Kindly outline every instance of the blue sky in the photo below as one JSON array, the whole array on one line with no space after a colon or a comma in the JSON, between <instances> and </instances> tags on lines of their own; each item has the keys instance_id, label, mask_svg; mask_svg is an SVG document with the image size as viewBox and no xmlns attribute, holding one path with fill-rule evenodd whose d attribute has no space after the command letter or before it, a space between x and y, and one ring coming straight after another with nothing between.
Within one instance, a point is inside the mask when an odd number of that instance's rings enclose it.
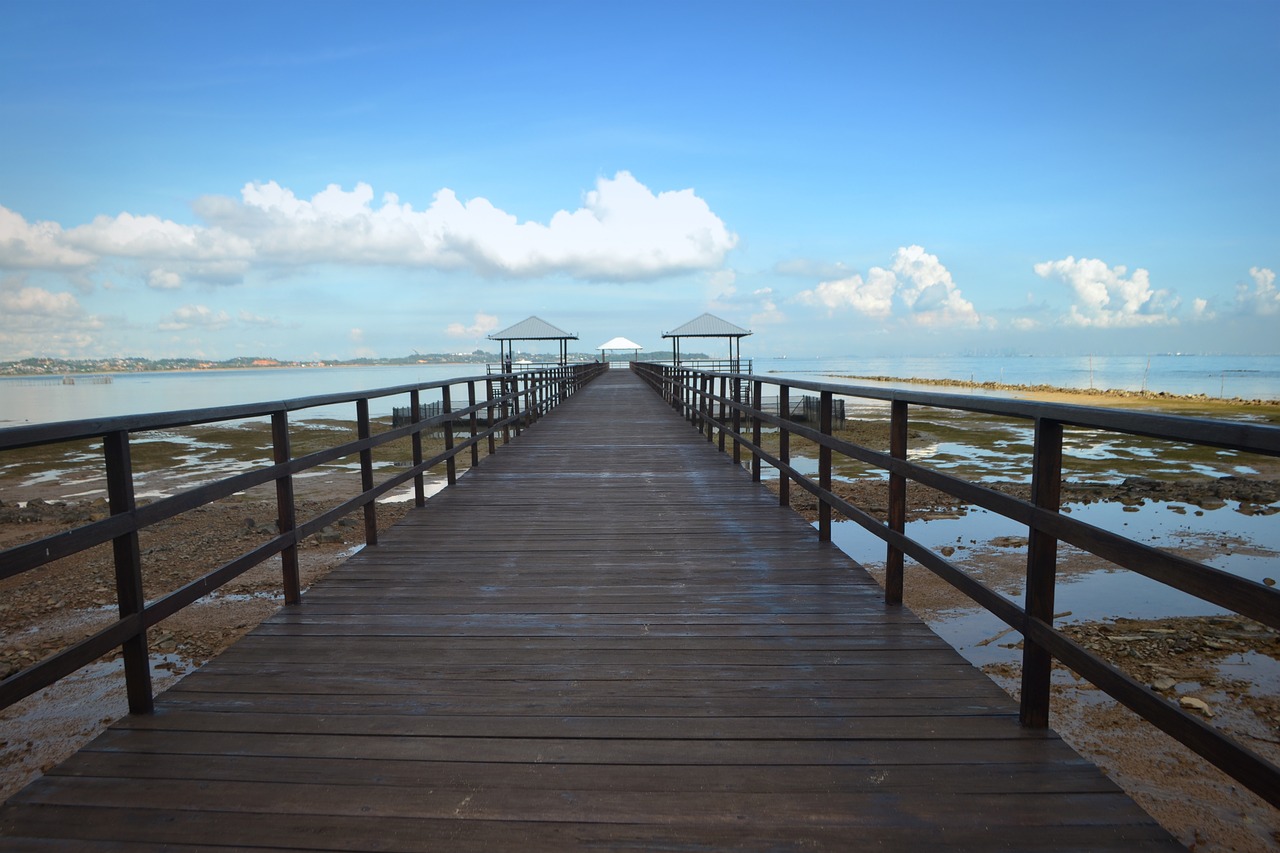
<instances>
[{"instance_id":1,"label":"blue sky","mask_svg":"<svg viewBox=\"0 0 1280 853\"><path fill-rule=\"evenodd\" d=\"M0 85L0 358L124 355L322 359L490 348L484 335L535 314L580 336L583 351L619 334L657 349L662 333L708 310L753 331L743 355L1030 353L1280 352L1280 206L1280 2L1218 2L586 3L37 3L6 0Z\"/></svg>"}]
</instances>

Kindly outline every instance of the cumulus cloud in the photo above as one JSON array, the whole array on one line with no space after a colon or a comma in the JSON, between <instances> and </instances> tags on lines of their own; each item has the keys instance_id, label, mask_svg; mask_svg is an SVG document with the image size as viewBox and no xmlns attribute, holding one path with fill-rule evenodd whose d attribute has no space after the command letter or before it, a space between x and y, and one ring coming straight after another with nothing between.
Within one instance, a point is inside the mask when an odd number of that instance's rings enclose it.
<instances>
[{"instance_id":1,"label":"cumulus cloud","mask_svg":"<svg viewBox=\"0 0 1280 853\"><path fill-rule=\"evenodd\" d=\"M894 273L879 267L872 267L866 278L857 273L842 279L821 282L812 290L801 291L796 298L803 304L826 307L829 315L842 308L849 308L872 318L886 318L892 313L893 297L898 287L898 282Z\"/></svg>"},{"instance_id":2,"label":"cumulus cloud","mask_svg":"<svg viewBox=\"0 0 1280 853\"><path fill-rule=\"evenodd\" d=\"M1237 304L1242 310L1259 315L1266 316L1280 313L1280 289L1276 285L1276 273L1268 268L1250 267L1249 274L1253 282L1253 288L1243 283L1237 287Z\"/></svg>"},{"instance_id":3,"label":"cumulus cloud","mask_svg":"<svg viewBox=\"0 0 1280 853\"><path fill-rule=\"evenodd\" d=\"M103 324L100 318L86 313L76 297L69 293L51 291L40 287L28 286L20 277L0 281L0 352L6 353L6 358L24 358L32 356L77 356L93 344Z\"/></svg>"},{"instance_id":4,"label":"cumulus cloud","mask_svg":"<svg viewBox=\"0 0 1280 853\"><path fill-rule=\"evenodd\" d=\"M481 338L498 328L498 318L495 316L477 312L472 325L466 326L458 322L451 323L446 327L445 331L448 336L456 338Z\"/></svg>"},{"instance_id":5,"label":"cumulus cloud","mask_svg":"<svg viewBox=\"0 0 1280 853\"><path fill-rule=\"evenodd\" d=\"M1036 263L1033 268L1036 274L1045 279L1055 279L1070 287L1076 301L1071 307L1068 322L1073 325L1107 328L1122 328L1177 323L1173 313L1179 303L1165 290L1152 289L1147 269L1138 268L1130 275L1124 265L1110 267L1101 260L1069 256L1061 260Z\"/></svg>"},{"instance_id":6,"label":"cumulus cloud","mask_svg":"<svg viewBox=\"0 0 1280 853\"><path fill-rule=\"evenodd\" d=\"M64 270L81 268L92 264L96 259L94 255L76 248L68 244L62 228L58 223L48 222L29 223L19 214L0 205L0 269L29 269Z\"/></svg>"},{"instance_id":7,"label":"cumulus cloud","mask_svg":"<svg viewBox=\"0 0 1280 853\"><path fill-rule=\"evenodd\" d=\"M463 202L451 188L438 190L426 210L416 210L393 193L386 193L375 206L373 188L362 182L349 192L333 184L307 201L274 182L245 185L239 202L219 197L202 199L196 210L221 230L253 240L258 256L282 262L366 263L431 267L441 269L469 268L485 274L518 278L563 274L583 279L619 281L647 279L718 267L738 239L691 189L654 193L624 170L611 179L601 177L576 211L560 210L546 223L522 221L481 197Z\"/></svg>"},{"instance_id":8,"label":"cumulus cloud","mask_svg":"<svg viewBox=\"0 0 1280 853\"><path fill-rule=\"evenodd\" d=\"M170 317L158 325L158 329L162 331L181 331L197 328L212 330L219 330L225 328L231 321L231 316L224 311L215 311L203 305L194 304L180 307L173 312Z\"/></svg>"},{"instance_id":9,"label":"cumulus cloud","mask_svg":"<svg viewBox=\"0 0 1280 853\"><path fill-rule=\"evenodd\" d=\"M38 287L0 288L0 312L9 317L23 317L64 318L78 316L82 311L77 299L70 293L56 293Z\"/></svg>"},{"instance_id":10,"label":"cumulus cloud","mask_svg":"<svg viewBox=\"0 0 1280 853\"><path fill-rule=\"evenodd\" d=\"M783 323L787 320L785 315L776 305L772 288L761 288L754 291L752 295L757 301L758 308L751 316L749 321L752 326L758 326Z\"/></svg>"},{"instance_id":11,"label":"cumulus cloud","mask_svg":"<svg viewBox=\"0 0 1280 853\"><path fill-rule=\"evenodd\" d=\"M256 265L291 266L319 264L399 266L470 270L487 275L521 279L554 274L599 281L638 281L719 267L739 239L692 189L654 192L624 170L610 178L600 177L577 209L557 211L547 222L522 221L482 197L463 201L451 188L439 189L426 209L418 210L389 191L375 203L373 188L361 182L350 191L333 184L308 199L275 182L245 184L238 199L222 196L203 197L193 207L202 224L183 224L151 215L126 212L65 230L56 222L28 223L21 215L0 207L0 269L54 269L85 268L112 258L145 264L139 272L151 287L174 288L187 278L220 281L237 281Z\"/></svg>"},{"instance_id":12,"label":"cumulus cloud","mask_svg":"<svg viewBox=\"0 0 1280 853\"><path fill-rule=\"evenodd\" d=\"M949 272L936 256L928 253L919 245L898 248L889 269L873 266L864 277L860 272L834 280L820 282L815 288L799 292L795 298L803 304L824 307L830 315L841 309L850 309L874 319L885 319L894 314L896 306L917 325L975 326L982 319L970 301L964 298Z\"/></svg>"},{"instance_id":13,"label":"cumulus cloud","mask_svg":"<svg viewBox=\"0 0 1280 853\"><path fill-rule=\"evenodd\" d=\"M178 273L160 268L152 270L148 275L147 284L150 288L161 290L166 290L179 289L182 285L182 278Z\"/></svg>"}]
</instances>

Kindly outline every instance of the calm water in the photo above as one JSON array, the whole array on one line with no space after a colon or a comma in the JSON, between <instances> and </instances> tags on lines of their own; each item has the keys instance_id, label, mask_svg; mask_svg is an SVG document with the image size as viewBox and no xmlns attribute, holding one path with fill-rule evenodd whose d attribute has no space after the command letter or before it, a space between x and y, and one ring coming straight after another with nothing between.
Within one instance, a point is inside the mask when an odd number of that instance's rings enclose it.
<instances>
[{"instance_id":1,"label":"calm water","mask_svg":"<svg viewBox=\"0 0 1280 853\"><path fill-rule=\"evenodd\" d=\"M483 364L450 364L367 367L293 368L115 374L110 384L57 384L57 379L0 378L0 427L7 426L281 400L323 394L367 390L485 373ZM1187 356L1081 357L757 358L753 369L757 374L809 379L843 375L875 375L1050 385L1075 388L1109 388L1249 398L1280 398L1280 356ZM354 405L311 411L310 417L354 418ZM407 398L388 398L370 405L374 416L389 415L392 406L407 406Z\"/></svg>"}]
</instances>

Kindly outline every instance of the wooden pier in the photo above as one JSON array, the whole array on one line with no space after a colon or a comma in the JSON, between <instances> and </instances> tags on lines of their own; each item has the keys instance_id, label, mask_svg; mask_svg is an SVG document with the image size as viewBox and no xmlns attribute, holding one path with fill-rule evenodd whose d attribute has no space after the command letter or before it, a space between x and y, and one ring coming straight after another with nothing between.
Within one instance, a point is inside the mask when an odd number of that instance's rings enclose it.
<instances>
[{"instance_id":1,"label":"wooden pier","mask_svg":"<svg viewBox=\"0 0 1280 853\"><path fill-rule=\"evenodd\" d=\"M155 714L126 717L69 760L12 798L0 811L0 849L518 851L617 850L1164 850L1181 848L1109 780L1049 731L1021 727L1016 704L907 610L883 604L883 592L864 571L756 483L629 372L608 371L345 564L233 647L156 699Z\"/></svg>"}]
</instances>

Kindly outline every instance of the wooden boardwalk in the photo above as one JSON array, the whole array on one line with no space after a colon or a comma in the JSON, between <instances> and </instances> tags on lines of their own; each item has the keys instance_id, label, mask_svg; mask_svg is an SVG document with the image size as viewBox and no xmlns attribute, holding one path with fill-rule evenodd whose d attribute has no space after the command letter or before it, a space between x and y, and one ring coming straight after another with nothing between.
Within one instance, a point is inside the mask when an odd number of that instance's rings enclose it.
<instances>
[{"instance_id":1,"label":"wooden boardwalk","mask_svg":"<svg viewBox=\"0 0 1280 853\"><path fill-rule=\"evenodd\" d=\"M300 607L282 612L158 698L155 716L127 717L0 810L0 849L497 851L636 850L1124 850L1181 848L1097 770L1050 733L1022 729L1011 700L906 610L885 607L875 581L711 446L628 372L612 371L583 391L311 589Z\"/></svg>"}]
</instances>

